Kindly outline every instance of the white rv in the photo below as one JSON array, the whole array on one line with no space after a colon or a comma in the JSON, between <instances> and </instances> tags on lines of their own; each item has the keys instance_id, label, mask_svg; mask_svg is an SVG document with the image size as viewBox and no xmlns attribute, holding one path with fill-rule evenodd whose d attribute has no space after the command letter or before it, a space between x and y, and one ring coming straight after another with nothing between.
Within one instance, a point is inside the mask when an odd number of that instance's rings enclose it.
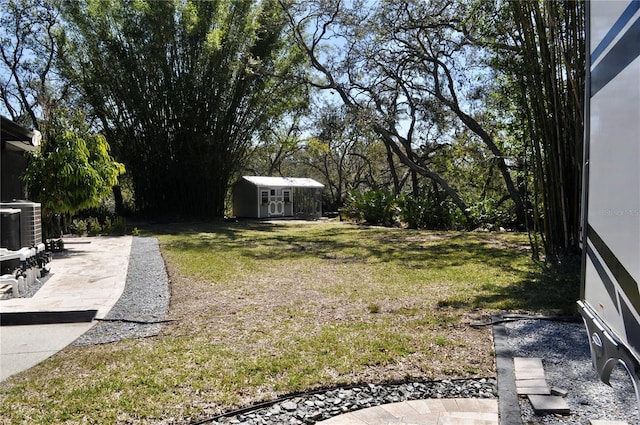
<instances>
[{"instance_id":1,"label":"white rv","mask_svg":"<svg viewBox=\"0 0 640 425\"><path fill-rule=\"evenodd\" d=\"M581 299L578 304L587 328L594 366L603 382L608 383L613 367L622 363L633 379L639 401L640 373L640 199L640 1L611 1L593 0L587 3L587 69L585 129L582 239L583 255Z\"/></svg>"}]
</instances>

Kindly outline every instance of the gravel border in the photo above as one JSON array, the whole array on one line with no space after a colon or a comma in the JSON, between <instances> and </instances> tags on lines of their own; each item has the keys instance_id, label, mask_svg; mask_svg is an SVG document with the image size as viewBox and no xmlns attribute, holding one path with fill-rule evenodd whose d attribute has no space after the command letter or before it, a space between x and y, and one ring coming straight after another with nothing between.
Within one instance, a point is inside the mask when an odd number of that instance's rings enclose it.
<instances>
[{"instance_id":1,"label":"gravel border","mask_svg":"<svg viewBox=\"0 0 640 425\"><path fill-rule=\"evenodd\" d=\"M495 378L480 378L478 379L468 379L415 382L396 384L372 384L339 388L291 396L245 409L201 420L191 424L239 424L254 425L311 424L353 411L390 403L395 403L410 400L445 398L481 398L490 399L495 398L497 388Z\"/></svg>"},{"instance_id":2,"label":"gravel border","mask_svg":"<svg viewBox=\"0 0 640 425\"><path fill-rule=\"evenodd\" d=\"M164 262L161 256L157 239L149 237L133 237L125 288L122 295L113 307L102 320L73 343L77 346L112 343L125 338L143 338L157 335L160 331L163 322L168 320L167 316L170 296L169 281Z\"/></svg>"},{"instance_id":3,"label":"gravel border","mask_svg":"<svg viewBox=\"0 0 640 425\"><path fill-rule=\"evenodd\" d=\"M584 324L544 320L520 320L504 324L513 357L534 357L542 359L547 384L569 391L566 400L572 414L565 416L535 414L526 396L518 398L524 425L553 425L560 424L578 425L589 424L593 420L625 421L630 424L639 424L638 406L634 388L631 380L622 366L616 366L611 380L612 388L600 381L592 365L587 334Z\"/></svg>"}]
</instances>

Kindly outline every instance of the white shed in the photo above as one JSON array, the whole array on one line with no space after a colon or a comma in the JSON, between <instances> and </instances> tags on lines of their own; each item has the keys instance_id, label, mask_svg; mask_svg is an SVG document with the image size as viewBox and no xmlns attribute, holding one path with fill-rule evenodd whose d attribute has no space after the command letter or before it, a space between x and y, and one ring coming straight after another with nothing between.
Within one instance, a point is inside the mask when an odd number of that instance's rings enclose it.
<instances>
[{"instance_id":1,"label":"white shed","mask_svg":"<svg viewBox=\"0 0 640 425\"><path fill-rule=\"evenodd\" d=\"M233 200L233 213L235 217L258 218L281 217L320 217L322 213L321 193L324 185L310 178L251 176L242 176L234 186L232 194Z\"/></svg>"}]
</instances>

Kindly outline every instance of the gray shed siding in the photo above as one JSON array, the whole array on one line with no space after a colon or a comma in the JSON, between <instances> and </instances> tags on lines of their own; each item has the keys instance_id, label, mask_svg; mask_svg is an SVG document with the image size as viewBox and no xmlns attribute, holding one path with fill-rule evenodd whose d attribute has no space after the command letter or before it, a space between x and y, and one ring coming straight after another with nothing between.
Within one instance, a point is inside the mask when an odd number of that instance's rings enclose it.
<instances>
[{"instance_id":1,"label":"gray shed siding","mask_svg":"<svg viewBox=\"0 0 640 425\"><path fill-rule=\"evenodd\" d=\"M252 183L244 179L241 179L234 185L232 194L233 202L233 215L237 217L242 217L259 218L260 208L259 203L259 189Z\"/></svg>"}]
</instances>

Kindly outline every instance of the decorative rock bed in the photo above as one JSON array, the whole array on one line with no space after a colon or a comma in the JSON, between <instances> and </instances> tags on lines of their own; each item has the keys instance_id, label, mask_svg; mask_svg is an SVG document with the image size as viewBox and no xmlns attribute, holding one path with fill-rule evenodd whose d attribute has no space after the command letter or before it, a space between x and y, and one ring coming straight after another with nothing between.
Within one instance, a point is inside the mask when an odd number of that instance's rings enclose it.
<instances>
[{"instance_id":1,"label":"decorative rock bed","mask_svg":"<svg viewBox=\"0 0 640 425\"><path fill-rule=\"evenodd\" d=\"M348 412L384 404L393 403L409 400L436 398L495 398L497 393L495 378L481 378L479 379L449 380L380 385L376 384L340 388L294 396L206 419L195 423L202 424L237 424L258 425L295 424L312 424Z\"/></svg>"}]
</instances>

